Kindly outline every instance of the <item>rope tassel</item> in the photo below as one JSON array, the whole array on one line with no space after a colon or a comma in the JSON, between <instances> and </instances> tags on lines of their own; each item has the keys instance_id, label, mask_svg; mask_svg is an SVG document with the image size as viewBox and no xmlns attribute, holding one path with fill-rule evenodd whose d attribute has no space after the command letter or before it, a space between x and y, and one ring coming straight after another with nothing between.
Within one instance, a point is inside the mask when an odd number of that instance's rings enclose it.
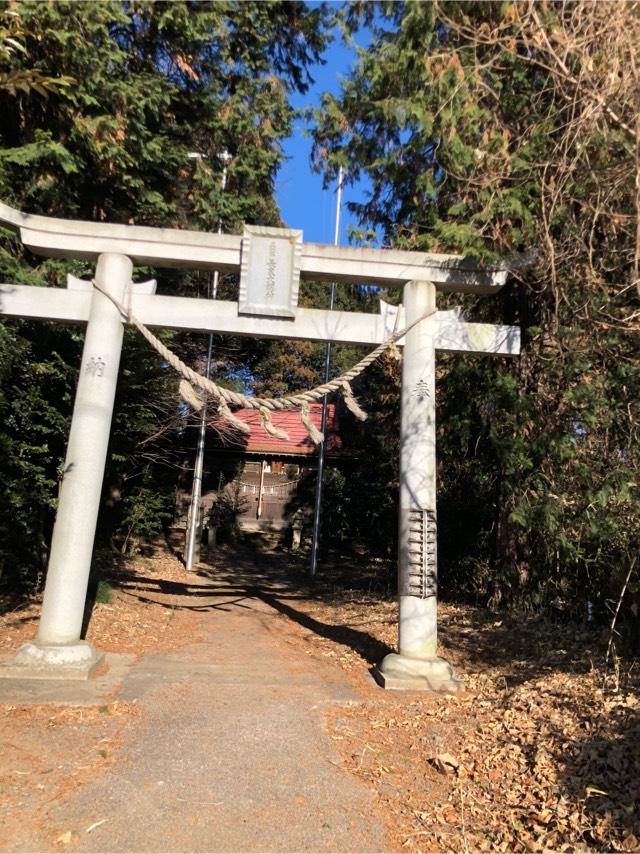
<instances>
[{"instance_id":1,"label":"rope tassel","mask_svg":"<svg viewBox=\"0 0 640 854\"><path fill-rule=\"evenodd\" d=\"M342 393L345 404L349 410L353 413L355 417L362 421L367 420L367 413L362 410L353 394L350 384L346 380L342 384Z\"/></svg>"},{"instance_id":2,"label":"rope tassel","mask_svg":"<svg viewBox=\"0 0 640 854\"><path fill-rule=\"evenodd\" d=\"M315 445L318 445L324 441L324 434L316 428L311 419L309 403L304 402L301 406L301 420L307 431L312 441Z\"/></svg>"},{"instance_id":3,"label":"rope tassel","mask_svg":"<svg viewBox=\"0 0 640 854\"><path fill-rule=\"evenodd\" d=\"M179 384L179 394L183 401L189 405L194 411L201 411L203 406L203 402L201 398L193 387L188 381L183 379Z\"/></svg>"},{"instance_id":4,"label":"rope tassel","mask_svg":"<svg viewBox=\"0 0 640 854\"><path fill-rule=\"evenodd\" d=\"M402 355L399 349L395 343L392 343L390 346L388 351L391 358L398 362L402 361Z\"/></svg>"},{"instance_id":5,"label":"rope tassel","mask_svg":"<svg viewBox=\"0 0 640 854\"><path fill-rule=\"evenodd\" d=\"M226 420L242 433L246 435L250 434L251 430L250 426L244 421L236 417L232 412L224 400L220 399L218 405L218 413L222 419Z\"/></svg>"},{"instance_id":6,"label":"rope tassel","mask_svg":"<svg viewBox=\"0 0 640 854\"><path fill-rule=\"evenodd\" d=\"M139 320L134 314L94 280L92 285L116 306L126 320L133 325L164 360L185 379L180 384L180 394L184 401L198 411L204 404L194 388L195 385L206 395L218 400L220 414L244 433L250 433L250 426L231 414L230 407L247 407L260 412L264 429L271 435L285 441L289 440L288 433L273 426L270 412L294 409L310 401L319 401L326 395L341 391L347 408L360 420L366 420L367 416L357 403L350 386L350 381L357 377L391 347L393 357L397 351L394 345L412 329L428 317L436 314L436 308L431 309L400 331L395 331L383 342L345 373L322 385L301 394L293 394L278 399L251 397L223 388L190 368ZM302 419L313 441L319 444L324 438L303 412Z\"/></svg>"},{"instance_id":7,"label":"rope tassel","mask_svg":"<svg viewBox=\"0 0 640 854\"><path fill-rule=\"evenodd\" d=\"M262 421L262 425L267 433L275 438L285 441L290 441L290 438L287 432L276 427L273 423L270 410L263 406L262 405L259 409Z\"/></svg>"}]
</instances>

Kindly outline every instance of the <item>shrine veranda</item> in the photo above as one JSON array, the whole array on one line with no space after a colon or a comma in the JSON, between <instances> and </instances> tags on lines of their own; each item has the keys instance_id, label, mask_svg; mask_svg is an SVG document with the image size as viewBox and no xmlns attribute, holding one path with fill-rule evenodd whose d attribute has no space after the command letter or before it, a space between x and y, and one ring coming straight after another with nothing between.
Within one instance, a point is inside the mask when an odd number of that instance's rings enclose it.
<instances>
[{"instance_id":1,"label":"shrine veranda","mask_svg":"<svg viewBox=\"0 0 640 854\"><path fill-rule=\"evenodd\" d=\"M466 322L458 311L437 311L437 291L491 295L506 283L507 270L483 268L461 256L304 243L300 231L247 225L242 236L65 220L26 214L0 203L0 223L16 231L25 247L40 255L83 260L95 264L94 283L69 276L66 289L0 283L0 316L86 324L86 331L37 638L19 649L11 663L0 666L0 677L87 679L100 660L102 654L80 638L126 318L117 306L122 305L146 327L375 346L386 340L394 329L404 329L401 410L399 544L398 567L399 613L398 650L379 663L375 676L384 688L456 692L463 687L447 661L437 656L437 547L435 365L436 351L515 356L520 352L520 332L518 327ZM239 273L239 302L155 295L155 281L133 283L134 266L172 267ZM297 307L300 279L403 288L401 307L381 303L378 315Z\"/></svg>"}]
</instances>

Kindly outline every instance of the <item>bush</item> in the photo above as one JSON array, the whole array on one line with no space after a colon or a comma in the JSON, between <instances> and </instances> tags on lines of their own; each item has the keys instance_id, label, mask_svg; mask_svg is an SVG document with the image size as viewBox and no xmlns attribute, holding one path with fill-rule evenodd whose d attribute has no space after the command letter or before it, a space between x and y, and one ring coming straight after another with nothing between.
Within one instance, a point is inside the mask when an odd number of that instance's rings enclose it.
<instances>
[{"instance_id":1,"label":"bush","mask_svg":"<svg viewBox=\"0 0 640 854\"><path fill-rule=\"evenodd\" d=\"M99 604L110 604L113 596L113 589L109 583L103 580L100 580L97 585L95 595L95 602Z\"/></svg>"}]
</instances>

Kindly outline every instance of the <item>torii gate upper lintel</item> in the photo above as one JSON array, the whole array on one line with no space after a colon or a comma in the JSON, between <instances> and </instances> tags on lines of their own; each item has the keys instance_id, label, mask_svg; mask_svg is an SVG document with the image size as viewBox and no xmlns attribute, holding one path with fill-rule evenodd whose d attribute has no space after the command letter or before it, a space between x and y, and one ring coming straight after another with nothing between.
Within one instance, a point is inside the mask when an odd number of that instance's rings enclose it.
<instances>
[{"instance_id":1,"label":"torii gate upper lintel","mask_svg":"<svg viewBox=\"0 0 640 854\"><path fill-rule=\"evenodd\" d=\"M457 311L436 311L436 290L486 294L497 292L506 282L507 270L483 268L459 256L302 243L302 232L247 225L242 236L65 220L26 214L0 203L0 223L17 231L24 245L37 254L96 261L95 282L117 302L125 302L144 325L198 331L374 345L386 340L395 324L409 330L400 344L404 346L400 466L399 631L398 652L387 656L377 669L377 679L385 688L454 691L462 687L447 661L437 656L435 350L512 355L519 354L519 328L466 322ZM67 289L37 288L16 284L0 284L0 315L87 324L87 328L37 638L20 649L11 664L0 667L0 675L10 677L87 678L101 656L80 637L122 343L123 319L115 303L89 283L69 277ZM155 282L131 286L134 265L240 272L239 303L155 295ZM298 279L404 287L403 304L399 309L381 302L381 315L297 308Z\"/></svg>"},{"instance_id":2,"label":"torii gate upper lintel","mask_svg":"<svg viewBox=\"0 0 640 854\"><path fill-rule=\"evenodd\" d=\"M19 232L23 245L39 255L84 260L96 260L100 254L109 252L127 255L135 265L168 268L208 269L223 272L236 272L240 269L243 236L152 227L68 220L23 213L0 202L0 223ZM487 294L498 292L506 282L507 270L482 268L473 260L454 255L387 249L340 247L326 244L306 243L302 246L300 278L321 281L401 287L407 281L425 281L436 284L440 291ZM252 231L263 227L247 226ZM272 232L289 230L268 229Z\"/></svg>"}]
</instances>

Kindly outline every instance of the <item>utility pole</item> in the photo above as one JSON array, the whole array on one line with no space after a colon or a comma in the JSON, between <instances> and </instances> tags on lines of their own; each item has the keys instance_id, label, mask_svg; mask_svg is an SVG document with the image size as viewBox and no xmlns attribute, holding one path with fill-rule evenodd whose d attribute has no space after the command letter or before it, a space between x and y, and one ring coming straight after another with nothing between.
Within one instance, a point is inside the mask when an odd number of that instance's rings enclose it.
<instances>
[{"instance_id":1,"label":"utility pole","mask_svg":"<svg viewBox=\"0 0 640 854\"><path fill-rule=\"evenodd\" d=\"M202 481L206 431L207 406L208 400L205 394L201 411L193 481L185 550L185 566L187 571L193 571L194 557L196 553L196 545L200 546L201 534L200 503L202 490ZM219 157L223 162L223 168L221 180L221 187L224 192L226 188L227 176L227 166L231 156L227 151L223 151ZM208 380L210 376L213 344L213 334L209 333L208 348L205 374ZM219 274L216 269L210 282L209 295L214 301L217 297ZM222 234L222 222L219 218L217 233ZM197 158L204 156L193 153L189 157Z\"/></svg>"},{"instance_id":2,"label":"utility pole","mask_svg":"<svg viewBox=\"0 0 640 854\"><path fill-rule=\"evenodd\" d=\"M312 577L316 574L320 536L320 530L325 450L325 439L319 444L318 469L315 498L310 573ZM334 237L334 246L339 245L339 235L343 182L343 169L340 165L338 175L338 181L336 205L336 213ZM328 382L330 373L331 353L331 342L326 343L324 374L324 383ZM323 398L321 428L321 432L325 435L327 420L328 398L325 394ZM333 310L334 306L336 285L334 281L331 285L330 293L329 310Z\"/></svg>"}]
</instances>

